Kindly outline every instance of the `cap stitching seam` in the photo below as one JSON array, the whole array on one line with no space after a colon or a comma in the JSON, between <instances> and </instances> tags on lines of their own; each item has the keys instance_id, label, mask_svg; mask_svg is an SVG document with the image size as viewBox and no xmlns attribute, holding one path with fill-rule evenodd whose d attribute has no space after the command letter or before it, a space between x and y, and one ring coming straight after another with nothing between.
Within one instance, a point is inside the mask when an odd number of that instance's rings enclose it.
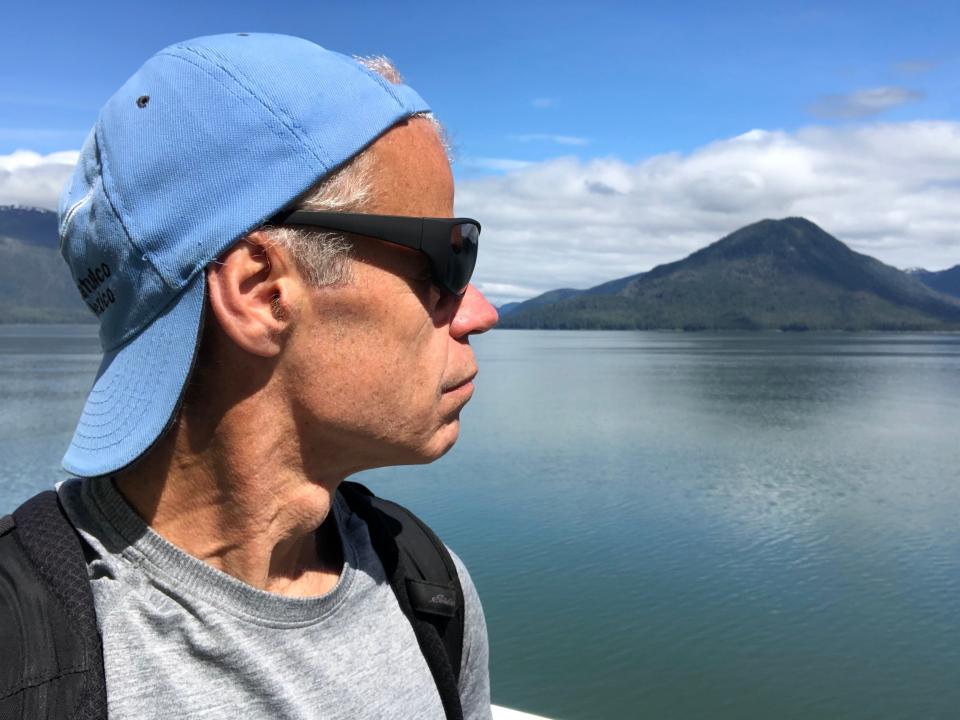
<instances>
[{"instance_id":1,"label":"cap stitching seam","mask_svg":"<svg viewBox=\"0 0 960 720\"><path fill-rule=\"evenodd\" d=\"M216 59L216 65L249 93L251 97L263 106L265 110L276 117L304 146L327 171L334 163L328 153L321 147L315 145L309 135L301 125L279 104L274 107L266 103L254 89L255 83L238 67L230 63L230 59L211 47L203 49ZM201 54L197 48L183 48L186 50Z\"/></svg>"},{"instance_id":2,"label":"cap stitching seam","mask_svg":"<svg viewBox=\"0 0 960 720\"><path fill-rule=\"evenodd\" d=\"M139 442L134 447L135 454L130 455L129 445L123 450L123 444L128 443L133 435L133 431L147 414L157 397L157 388L166 383L166 377L177 377L170 370L169 363L162 362L164 356L155 350L168 344L169 340L177 335L174 328L168 326L154 337L147 355L152 360L145 376L157 380L149 386L150 392L138 394L132 402L124 402L120 414L107 422L92 424L83 422L87 414L85 408L75 431L68 454L75 448L82 453L110 451L117 446L121 446L124 460L120 466L128 464L144 453ZM127 375L127 380L113 397L104 399L101 403L111 402L116 407L130 386L136 387L143 375L135 377ZM153 436L151 444L164 434L177 414L180 404L178 395L177 404L170 410L163 425L159 430L149 433ZM191 358L191 364L184 381L180 385L180 396L192 370L193 362ZM113 425L107 432L94 434L83 430L96 430ZM107 470L98 467L96 474L101 474L117 469L115 464ZM108 412L97 412L97 416L103 416ZM116 438L111 442L103 443L109 438ZM193 343L200 341L198 336ZM118 376L114 375L111 382Z\"/></svg>"},{"instance_id":3,"label":"cap stitching seam","mask_svg":"<svg viewBox=\"0 0 960 720\"><path fill-rule=\"evenodd\" d=\"M106 156L101 150L102 143L100 137L101 128L98 122L95 135L97 146L97 156L102 167L101 174L103 181L103 192L109 203L114 214L117 218L130 244L137 252L148 263L167 285L173 289L177 289L176 283L171 283L165 269L157 265L150 256L146 254L134 238L128 227L123 215L118 210L118 206L124 214L130 214L119 195L114 198L114 194L108 185L112 183L112 176ZM111 179L109 184L106 180L107 176ZM114 347L122 343L115 343Z\"/></svg>"},{"instance_id":4,"label":"cap stitching seam","mask_svg":"<svg viewBox=\"0 0 960 720\"><path fill-rule=\"evenodd\" d=\"M400 109L406 109L405 105L396 92L396 88L400 86L391 82L375 71L356 61L356 66L370 78L374 80L394 101L398 105Z\"/></svg>"},{"instance_id":5,"label":"cap stitching seam","mask_svg":"<svg viewBox=\"0 0 960 720\"><path fill-rule=\"evenodd\" d=\"M75 433L74 445L85 450L102 450L118 445L130 437L130 423L138 424L150 407L150 401L154 398L138 395L134 402L125 402L123 411L118 415L114 415L104 423L92 424L83 423L82 428L89 430L95 430L101 428L112 428L104 432L96 434L81 432L79 425ZM117 438L111 442L104 444L100 441L109 438ZM79 438L92 443L81 442ZM129 387L129 383L124 389Z\"/></svg>"},{"instance_id":6,"label":"cap stitching seam","mask_svg":"<svg viewBox=\"0 0 960 720\"><path fill-rule=\"evenodd\" d=\"M125 402L123 411L118 415L111 415L106 422L94 424L85 422L76 429L73 443L76 447L87 450L103 450L116 445L126 440L130 434L127 421L132 419L135 423L139 423L149 406L149 399L139 395L134 402ZM93 432L81 432L81 427L86 430L93 431L103 428L109 428L105 431L97 433ZM111 442L104 445L102 441L109 438L117 438Z\"/></svg>"},{"instance_id":7,"label":"cap stitching seam","mask_svg":"<svg viewBox=\"0 0 960 720\"><path fill-rule=\"evenodd\" d=\"M137 379L127 375L122 378L122 382L117 387L117 391L94 403L99 406L108 405L107 409L99 408L100 412L88 412L86 406L78 427L89 429L101 428L108 425L113 421L122 420L126 411L139 404L141 395L135 396L136 402L132 403L128 401L124 403L124 411L118 416L115 410L118 399L128 395L129 388ZM106 421L95 423L86 419L100 418L108 415ZM153 371L155 363L151 360L150 370ZM120 373L115 373L113 377L121 377ZM100 437L91 435L82 435L86 437ZM115 383L111 379L111 386Z\"/></svg>"},{"instance_id":8,"label":"cap stitching seam","mask_svg":"<svg viewBox=\"0 0 960 720\"><path fill-rule=\"evenodd\" d=\"M115 197L109 187L108 176L112 180L112 176L106 156L101 150L102 145L100 135L101 127L98 122L94 135L97 149L96 154L101 166L101 175L103 192L129 243L141 258L146 261L160 279L171 289L177 290L176 285L171 283L167 274L135 241L118 207L124 213L128 213L119 196ZM155 313L146 318L144 322L138 324L123 334L113 343L108 346L104 342L104 351L108 352L124 344L134 337L153 321L166 306L165 304ZM103 327L101 323L101 335Z\"/></svg>"},{"instance_id":9,"label":"cap stitching seam","mask_svg":"<svg viewBox=\"0 0 960 720\"><path fill-rule=\"evenodd\" d=\"M86 406L93 405L98 405L108 401L105 399L93 399L95 396L99 398L100 396L107 395L109 396L113 386L116 382L119 375L118 373L112 373L108 383L101 388L96 388L96 383L100 378L95 378L94 385L88 394Z\"/></svg>"},{"instance_id":10,"label":"cap stitching seam","mask_svg":"<svg viewBox=\"0 0 960 720\"><path fill-rule=\"evenodd\" d=\"M64 245L69 229L74 217L81 207L90 202L94 195L96 190L96 184L93 183L82 197L71 205L63 215L58 228L59 248L62 255L64 250ZM102 178L100 183L102 186Z\"/></svg>"},{"instance_id":11,"label":"cap stitching seam","mask_svg":"<svg viewBox=\"0 0 960 720\"><path fill-rule=\"evenodd\" d=\"M130 436L128 420L134 418L137 423L143 417L160 384L156 382L152 384L154 392L137 395L134 402L124 402L124 409L119 415L115 414L104 423L87 423L83 421L85 414L81 416L81 420L75 432L75 436L94 441L113 436L127 428L122 436L113 442L106 445L97 444L96 446L85 445L75 442L78 447L89 450L100 450L119 444ZM158 368L160 353L153 351L148 376L156 378L155 372ZM127 382L123 384L117 397L125 395L131 384L135 385L138 378L128 375ZM94 434L81 432L81 427L87 430L92 430L105 427L114 424L114 429L100 434ZM166 339L166 333L162 332L152 344L156 348L157 342ZM167 365L160 369L162 374ZM96 413L101 416L109 413Z\"/></svg>"},{"instance_id":12,"label":"cap stitching seam","mask_svg":"<svg viewBox=\"0 0 960 720\"><path fill-rule=\"evenodd\" d=\"M168 302L152 313L126 333L119 338L119 340L112 344L103 348L105 353L114 351L123 345L131 341L153 323L165 309L179 297L182 295L182 288ZM189 279L185 286L189 284ZM159 269L157 271L159 276Z\"/></svg>"},{"instance_id":13,"label":"cap stitching seam","mask_svg":"<svg viewBox=\"0 0 960 720\"><path fill-rule=\"evenodd\" d=\"M167 302L151 313L140 323L127 333L122 336L118 341L109 346L104 346L104 352L110 352L131 341L148 327L166 310L171 307L174 303L179 302L178 298L182 297L183 293L195 279L197 272L197 267L190 274L184 283L182 287L173 286L172 288L177 293L167 300ZM160 276L160 271L148 260ZM145 253L142 257L149 258Z\"/></svg>"},{"instance_id":14,"label":"cap stitching seam","mask_svg":"<svg viewBox=\"0 0 960 720\"><path fill-rule=\"evenodd\" d=\"M136 395L133 402L124 402L124 408L120 414L114 413L106 422L100 423L85 422L84 418L89 415L85 411L82 415L77 430L80 435L87 438L104 437L104 435L94 435L79 433L80 427L91 430L109 425L111 421L124 420L128 416L132 414L144 399L153 398L160 383L152 382L150 392ZM98 405L110 404L115 407L118 398L122 398L128 393L130 386L136 384L140 377L135 377L131 374L124 374L122 383L117 387L117 391L98 401ZM158 368L158 358L161 354L157 352L150 352L149 370L146 376L156 380L158 369L161 374L166 370L166 365ZM165 329L151 342L151 348L155 349L167 337ZM106 412L88 413L92 417L100 417L111 414L109 408ZM120 377L121 373L115 373L113 377Z\"/></svg>"},{"instance_id":15,"label":"cap stitching seam","mask_svg":"<svg viewBox=\"0 0 960 720\"><path fill-rule=\"evenodd\" d=\"M208 68L195 60L170 50L159 53L181 61L191 65L207 75L224 89L242 101L247 100L253 100L282 125L290 135L284 135L269 123L263 122L263 125L293 149L299 148L291 142L290 134L303 145L304 139L286 122L225 66L219 62L215 62L193 48L187 47L180 47L176 50L194 55L213 64L237 83L245 92L245 96L238 93ZM308 146L304 148L323 166L325 172L329 167L329 161L318 155L315 148Z\"/></svg>"}]
</instances>

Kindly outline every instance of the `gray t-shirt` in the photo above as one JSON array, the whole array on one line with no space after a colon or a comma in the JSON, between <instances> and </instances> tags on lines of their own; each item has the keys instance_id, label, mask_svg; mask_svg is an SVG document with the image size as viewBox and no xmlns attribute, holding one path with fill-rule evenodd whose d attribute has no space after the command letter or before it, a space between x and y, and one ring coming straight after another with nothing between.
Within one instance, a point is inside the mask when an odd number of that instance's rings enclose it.
<instances>
[{"instance_id":1,"label":"gray t-shirt","mask_svg":"<svg viewBox=\"0 0 960 720\"><path fill-rule=\"evenodd\" d=\"M258 590L181 551L150 529L117 492L110 480L66 480L58 489L68 516L84 540L103 648L110 720L140 720L182 718L213 720L275 720L445 718L438 692L408 620L400 610L363 523L338 495L333 510L342 541L344 565L337 585L324 596L293 598ZM465 630L460 692L465 719L491 719L486 626L477 592L462 562L454 556L465 597Z\"/></svg>"}]
</instances>

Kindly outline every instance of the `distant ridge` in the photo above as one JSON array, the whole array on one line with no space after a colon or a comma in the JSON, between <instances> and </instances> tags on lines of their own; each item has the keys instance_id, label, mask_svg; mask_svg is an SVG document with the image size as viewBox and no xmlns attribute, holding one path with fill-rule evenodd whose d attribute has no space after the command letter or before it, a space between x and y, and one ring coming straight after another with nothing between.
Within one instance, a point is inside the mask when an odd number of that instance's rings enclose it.
<instances>
[{"instance_id":1,"label":"distant ridge","mask_svg":"<svg viewBox=\"0 0 960 720\"><path fill-rule=\"evenodd\" d=\"M960 300L930 288L915 277L854 251L804 217L779 220L764 220L743 228L676 262L658 266L649 272L613 281L551 301L550 293L520 304L501 320L501 328L728 330L732 329L833 330L960 330Z\"/></svg>"},{"instance_id":2,"label":"distant ridge","mask_svg":"<svg viewBox=\"0 0 960 720\"><path fill-rule=\"evenodd\" d=\"M941 271L929 271L922 269L910 269L907 272L934 290L960 298L960 264L949 269Z\"/></svg>"},{"instance_id":3,"label":"distant ridge","mask_svg":"<svg viewBox=\"0 0 960 720\"><path fill-rule=\"evenodd\" d=\"M57 213L40 208L5 205L0 205L0 237L14 238L28 244L55 249L59 248Z\"/></svg>"},{"instance_id":4,"label":"distant ridge","mask_svg":"<svg viewBox=\"0 0 960 720\"><path fill-rule=\"evenodd\" d=\"M519 309L529 310L541 306L555 303L560 301L583 293L585 291L573 289L565 288L563 289L551 290L536 297L521 303L508 303L498 309L501 315L509 314Z\"/></svg>"},{"instance_id":5,"label":"distant ridge","mask_svg":"<svg viewBox=\"0 0 960 720\"><path fill-rule=\"evenodd\" d=\"M582 290L568 288L553 290L527 301L502 308L501 328L733 329L960 330L960 270L960 266L934 273L921 270L904 272L856 252L803 217L761 221L737 231L679 261ZM42 209L0 205L0 322L96 322L83 302L58 251L57 213Z\"/></svg>"},{"instance_id":6,"label":"distant ridge","mask_svg":"<svg viewBox=\"0 0 960 720\"><path fill-rule=\"evenodd\" d=\"M0 206L0 323L51 322L96 322L95 317L85 305L59 252L57 214L48 210L15 206Z\"/></svg>"}]
</instances>

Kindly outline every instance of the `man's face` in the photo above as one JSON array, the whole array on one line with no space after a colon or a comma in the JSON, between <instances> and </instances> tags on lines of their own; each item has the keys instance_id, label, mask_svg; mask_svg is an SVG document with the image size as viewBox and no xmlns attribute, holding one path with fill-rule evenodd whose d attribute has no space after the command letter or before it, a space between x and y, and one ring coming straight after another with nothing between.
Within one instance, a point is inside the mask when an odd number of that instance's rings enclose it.
<instances>
[{"instance_id":1,"label":"man's face","mask_svg":"<svg viewBox=\"0 0 960 720\"><path fill-rule=\"evenodd\" d=\"M352 471L368 467L427 462L444 454L458 438L460 411L471 397L477 365L467 336L490 329L497 321L497 312L472 285L461 299L441 292L432 282L428 260L422 253L382 241L360 237L354 244L353 279L349 284L310 290L311 302L288 349L292 363L290 396L296 399L301 439L323 438L323 445L307 449ZM374 198L363 212L421 217L451 217L453 213L453 181L445 151L431 123L419 117L392 129L372 145Z\"/></svg>"}]
</instances>

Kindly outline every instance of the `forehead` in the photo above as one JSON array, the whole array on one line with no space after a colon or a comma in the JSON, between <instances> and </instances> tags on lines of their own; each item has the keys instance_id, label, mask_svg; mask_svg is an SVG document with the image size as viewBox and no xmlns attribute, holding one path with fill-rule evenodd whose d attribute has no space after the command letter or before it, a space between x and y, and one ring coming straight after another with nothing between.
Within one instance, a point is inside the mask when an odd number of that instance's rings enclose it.
<instances>
[{"instance_id":1,"label":"forehead","mask_svg":"<svg viewBox=\"0 0 960 720\"><path fill-rule=\"evenodd\" d=\"M373 198L366 212L398 215L450 217L453 209L453 179L447 155L436 129L430 119L415 117L393 127L371 146Z\"/></svg>"}]
</instances>

